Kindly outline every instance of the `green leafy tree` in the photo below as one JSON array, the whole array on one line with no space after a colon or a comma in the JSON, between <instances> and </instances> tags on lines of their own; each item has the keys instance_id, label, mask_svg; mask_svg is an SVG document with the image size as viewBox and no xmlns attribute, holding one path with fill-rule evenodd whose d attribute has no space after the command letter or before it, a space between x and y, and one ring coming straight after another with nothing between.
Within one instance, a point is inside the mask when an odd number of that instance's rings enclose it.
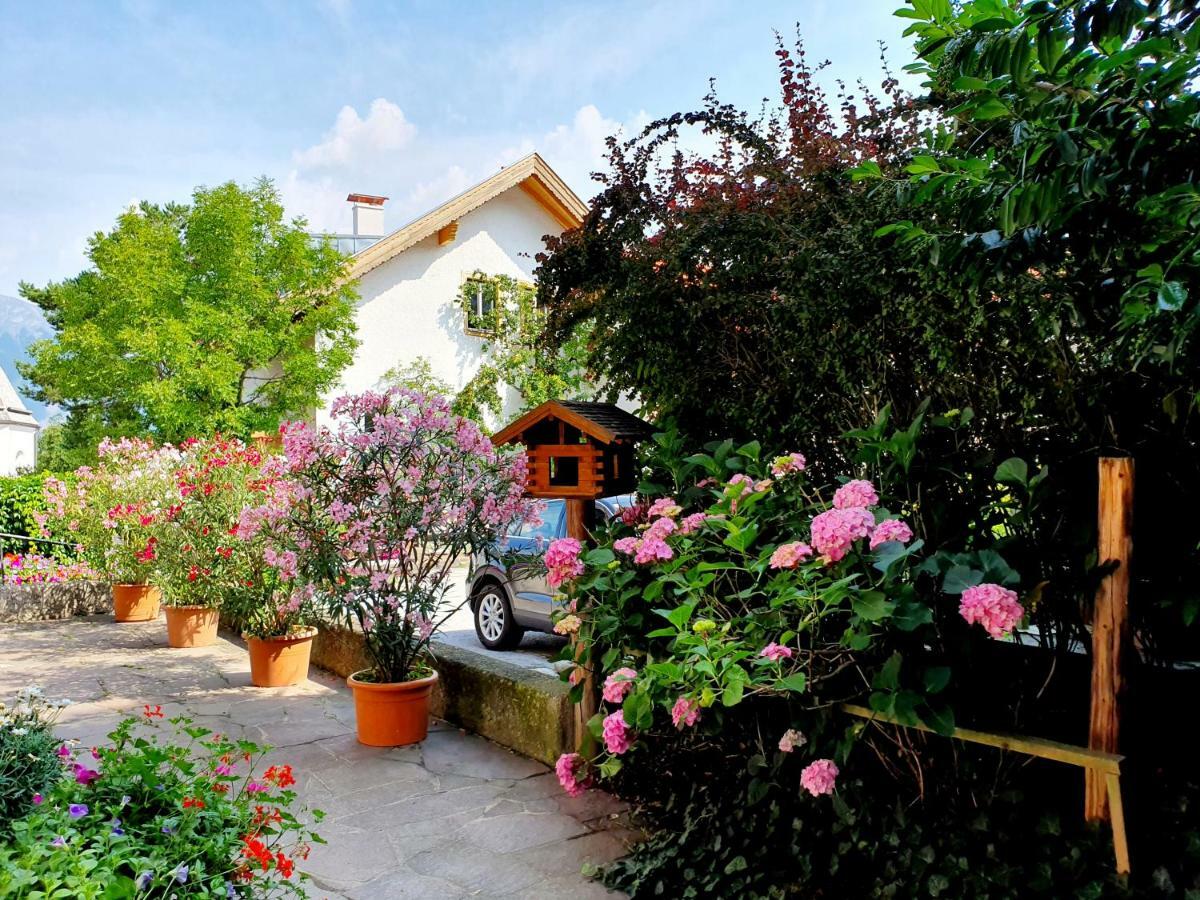
<instances>
[{"instance_id":1,"label":"green leafy tree","mask_svg":"<svg viewBox=\"0 0 1200 900\"><path fill-rule=\"evenodd\" d=\"M947 0L914 0L896 15L913 20L917 60L909 68L925 77L926 101L941 114L938 125L925 132L904 172L895 174L904 199L927 220L899 219L880 230L976 277L977 282L1034 268L1052 283L1048 295L1055 316L1086 320L1134 367L1146 358L1172 369L1195 366L1194 334L1200 315L1200 103L1200 10L1194 0L975 0L953 5ZM1173 412L1195 398L1195 385L1164 384L1161 400ZM880 167L870 160L855 172L860 179L886 178Z\"/></svg>"},{"instance_id":2,"label":"green leafy tree","mask_svg":"<svg viewBox=\"0 0 1200 900\"><path fill-rule=\"evenodd\" d=\"M265 178L244 189L233 183L195 190L191 205L142 203L120 215L114 228L90 239L90 267L75 277L40 288L22 283L21 294L42 308L56 335L31 346L32 361L19 367L41 401L60 405L66 411L60 451L87 454L103 435L148 435L167 442L217 431L245 435L257 430L273 430L281 418L311 409L322 391L333 387L355 348L353 311L354 291L346 276L346 258L328 243L313 244L301 218L286 222L277 190Z\"/></svg>"}]
</instances>

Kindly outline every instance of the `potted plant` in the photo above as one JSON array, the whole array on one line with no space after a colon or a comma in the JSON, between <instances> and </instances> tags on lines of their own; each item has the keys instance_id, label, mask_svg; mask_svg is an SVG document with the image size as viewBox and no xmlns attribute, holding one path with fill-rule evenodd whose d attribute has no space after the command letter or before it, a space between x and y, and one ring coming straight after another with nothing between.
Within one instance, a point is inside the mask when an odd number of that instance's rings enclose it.
<instances>
[{"instance_id":1,"label":"potted plant","mask_svg":"<svg viewBox=\"0 0 1200 900\"><path fill-rule=\"evenodd\" d=\"M180 450L170 445L157 446L145 439L124 438L114 441L106 438L99 446L97 464L80 467L68 481L48 477L42 486L47 509L36 517L44 532L78 542L78 551L94 570L106 576L113 586L114 612L117 622L136 622L157 619L159 612L160 590L150 582L156 577L159 558L158 540L155 529L169 512L174 494L174 471L180 460Z\"/></svg>"},{"instance_id":2,"label":"potted plant","mask_svg":"<svg viewBox=\"0 0 1200 900\"><path fill-rule=\"evenodd\" d=\"M312 643L318 632L314 625L313 596L310 588L298 587L285 596L276 589L276 579L264 575L265 584L259 597L233 613L248 647L252 685L260 687L281 687L297 684L306 680L311 656Z\"/></svg>"},{"instance_id":3,"label":"potted plant","mask_svg":"<svg viewBox=\"0 0 1200 900\"><path fill-rule=\"evenodd\" d=\"M155 532L159 583L163 592L169 646L176 648L204 647L215 642L221 608L227 601L235 606L243 595L253 595L261 588L262 548L237 538L237 523L243 507L256 503L262 486L264 457L257 447L218 434L210 438L185 442L181 461L174 474L175 500L158 522Z\"/></svg>"},{"instance_id":4,"label":"potted plant","mask_svg":"<svg viewBox=\"0 0 1200 900\"><path fill-rule=\"evenodd\" d=\"M332 406L333 427L314 429L300 422L282 428L288 476L273 486L265 503L244 513L240 533L245 536L268 532L268 560L293 587L312 591L334 621L361 629L371 666L348 677L355 698L358 740L370 746L394 746L423 741L428 728L429 696L437 678L429 650L430 638L449 612L445 601L450 568L457 556L479 549L508 524L533 516L532 505L523 495L527 470L523 451L497 450L475 424L452 414L445 399L400 387L339 398Z\"/></svg>"}]
</instances>

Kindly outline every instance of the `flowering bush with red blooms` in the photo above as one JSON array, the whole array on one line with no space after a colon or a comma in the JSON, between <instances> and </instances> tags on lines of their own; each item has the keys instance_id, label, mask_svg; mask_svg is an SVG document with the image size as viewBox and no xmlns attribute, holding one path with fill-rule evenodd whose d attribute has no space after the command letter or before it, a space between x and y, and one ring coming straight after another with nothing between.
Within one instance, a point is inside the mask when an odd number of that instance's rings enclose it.
<instances>
[{"instance_id":1,"label":"flowering bush with red blooms","mask_svg":"<svg viewBox=\"0 0 1200 900\"><path fill-rule=\"evenodd\" d=\"M333 427L312 428L301 422L283 427L286 474L271 484L259 505L244 510L238 534L246 540L266 536L265 558L296 598L312 597L326 608L334 620L361 627L373 668L364 677L380 682L402 682L424 673L423 654L440 619L449 614L445 602L450 570L455 558L483 547L512 524L535 516L533 504L523 497L527 472L524 452L496 448L476 424L452 414L446 400L400 387L339 398L332 406Z\"/></svg>"},{"instance_id":2,"label":"flowering bush with red blooms","mask_svg":"<svg viewBox=\"0 0 1200 900\"><path fill-rule=\"evenodd\" d=\"M779 778L802 757L808 760L801 783L813 796L833 793L840 761L844 765L851 745L826 735L824 717L810 712L868 692L873 709L946 732L954 726L951 710L939 697L950 673L919 648L931 641L935 603L952 611L953 601L918 593L916 579L930 568L918 555L923 546L903 519L883 506L875 486L866 480L844 478L837 490L820 491L807 481L804 457L797 453L763 461L757 443L735 448L727 442L675 464L676 481L667 494L643 506L645 518L630 525L618 518L598 548L582 553L577 542L552 543L546 558L569 585L574 604L566 614L603 686L603 708L589 724L600 749L591 759L572 759L558 768L568 790L575 790L593 765L603 777L615 774L644 737L697 730L716 735L733 709L746 702L780 702L772 730L760 733L759 746L744 748L745 756L775 759ZM990 583L968 589L959 628L966 635L968 623L983 622L992 638L1006 637L1024 614L1014 592ZM1004 600L1004 611L983 619L971 592ZM790 734L788 753L779 749L783 735ZM813 735L810 741L795 740L794 733ZM578 672L566 673L573 685L579 682Z\"/></svg>"},{"instance_id":3,"label":"flowering bush with red blooms","mask_svg":"<svg viewBox=\"0 0 1200 900\"><path fill-rule=\"evenodd\" d=\"M46 510L36 516L44 534L78 542L78 551L94 570L116 583L146 583L155 577L160 560L157 530L174 502L175 489L173 474L182 457L180 451L170 444L159 446L146 439L124 438L115 441L106 439L100 443L96 465L79 467L69 481L48 477L42 486Z\"/></svg>"},{"instance_id":4,"label":"flowering bush with red blooms","mask_svg":"<svg viewBox=\"0 0 1200 900\"><path fill-rule=\"evenodd\" d=\"M260 503L281 468L281 460L267 458L260 450L237 439L218 435L184 443L182 458L174 473L174 497L154 532L158 540L157 582L167 605L250 608L272 596L277 586L270 567L264 564L262 540L242 540L236 531L242 509Z\"/></svg>"},{"instance_id":5,"label":"flowering bush with red blooms","mask_svg":"<svg viewBox=\"0 0 1200 900\"><path fill-rule=\"evenodd\" d=\"M261 765L267 748L207 731L183 717L166 718L161 706L146 705L141 716L125 720L109 736L109 745L86 750L63 744L59 750L65 776L56 786L38 795L31 812L13 824L13 840L0 849L0 895L92 897L306 897L301 869L313 843L323 843L307 821L320 822L320 810L296 812L295 775L289 764Z\"/></svg>"}]
</instances>

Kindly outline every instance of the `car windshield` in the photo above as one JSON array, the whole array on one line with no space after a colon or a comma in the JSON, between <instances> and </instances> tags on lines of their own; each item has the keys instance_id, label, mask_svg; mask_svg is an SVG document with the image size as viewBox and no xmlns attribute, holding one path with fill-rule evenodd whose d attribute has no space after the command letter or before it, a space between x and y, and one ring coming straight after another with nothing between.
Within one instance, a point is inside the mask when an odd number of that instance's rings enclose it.
<instances>
[{"instance_id":1,"label":"car windshield","mask_svg":"<svg viewBox=\"0 0 1200 900\"><path fill-rule=\"evenodd\" d=\"M560 536L562 520L566 504L561 500L550 500L548 501L538 501L537 506L541 522L537 524L526 523L517 528L513 536L535 540L539 539L546 544Z\"/></svg>"}]
</instances>

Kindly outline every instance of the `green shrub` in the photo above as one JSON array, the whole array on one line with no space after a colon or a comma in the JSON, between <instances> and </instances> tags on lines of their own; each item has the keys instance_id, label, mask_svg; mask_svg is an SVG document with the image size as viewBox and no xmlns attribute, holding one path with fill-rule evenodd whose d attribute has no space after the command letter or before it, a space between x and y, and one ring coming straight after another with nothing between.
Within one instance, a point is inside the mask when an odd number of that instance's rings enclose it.
<instances>
[{"instance_id":1,"label":"green shrub","mask_svg":"<svg viewBox=\"0 0 1200 900\"><path fill-rule=\"evenodd\" d=\"M61 779L32 813L12 824L13 839L0 849L0 895L94 898L167 896L228 897L306 896L300 883L308 877L294 868L320 838L290 810L296 798L291 766L277 765L255 774L266 748L209 732L183 717L171 719L170 735L162 739L157 733L161 707L146 707L143 719L125 719L109 737L111 743L88 754L80 753L72 763L74 776Z\"/></svg>"},{"instance_id":2,"label":"green shrub","mask_svg":"<svg viewBox=\"0 0 1200 900\"><path fill-rule=\"evenodd\" d=\"M40 536L41 532L34 515L44 510L43 486L47 477L56 477L45 471L12 477L0 477L0 532L29 536Z\"/></svg>"},{"instance_id":3,"label":"green shrub","mask_svg":"<svg viewBox=\"0 0 1200 900\"><path fill-rule=\"evenodd\" d=\"M58 711L67 701L46 701L38 687L30 686L19 692L14 705L10 707L0 702L0 837L10 828L13 821L33 809L38 796L47 792L62 773L62 761L56 752L62 743L54 736L53 725Z\"/></svg>"}]
</instances>

